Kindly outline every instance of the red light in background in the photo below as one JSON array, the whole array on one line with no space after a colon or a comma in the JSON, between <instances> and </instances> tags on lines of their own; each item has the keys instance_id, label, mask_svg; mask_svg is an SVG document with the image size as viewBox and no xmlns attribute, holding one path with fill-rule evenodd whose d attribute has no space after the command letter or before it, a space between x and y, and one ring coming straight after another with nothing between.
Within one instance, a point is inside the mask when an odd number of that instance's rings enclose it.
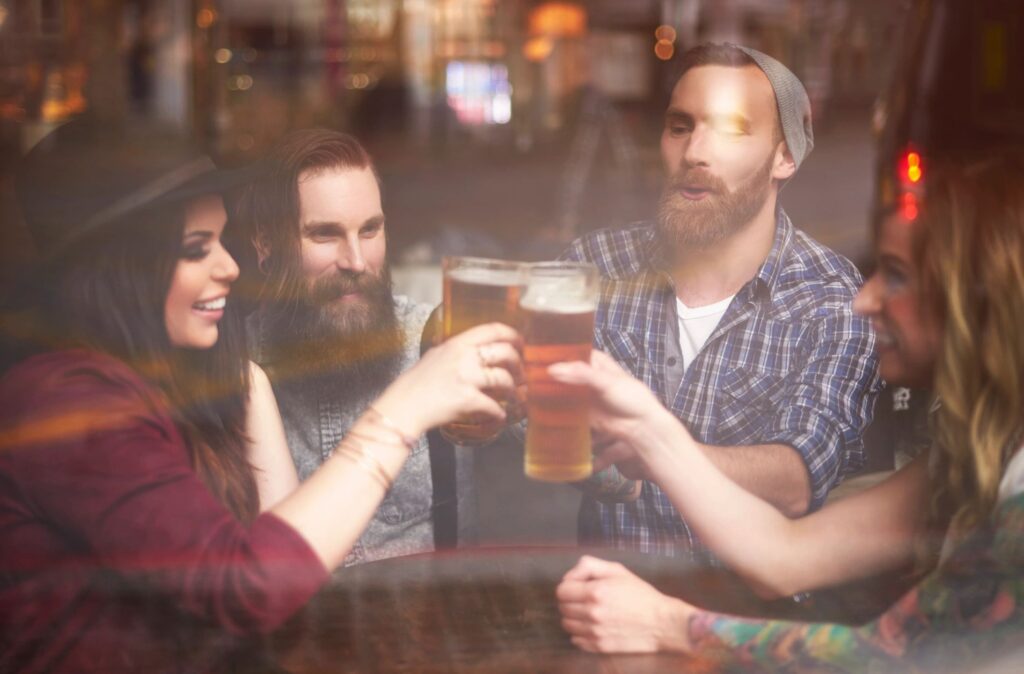
<instances>
[{"instance_id":1,"label":"red light in background","mask_svg":"<svg viewBox=\"0 0 1024 674\"><path fill-rule=\"evenodd\" d=\"M917 151L909 150L902 155L897 167L897 171L901 182L917 185L923 180L923 171L922 156Z\"/></svg>"},{"instance_id":2,"label":"red light in background","mask_svg":"<svg viewBox=\"0 0 1024 674\"><path fill-rule=\"evenodd\" d=\"M912 192L906 192L902 194L900 209L902 216L906 221L911 222L915 221L919 214L919 209L917 196Z\"/></svg>"},{"instance_id":3,"label":"red light in background","mask_svg":"<svg viewBox=\"0 0 1024 674\"><path fill-rule=\"evenodd\" d=\"M911 183L919 183L923 174L921 164L921 156L916 152L910 152L907 156L907 177Z\"/></svg>"}]
</instances>

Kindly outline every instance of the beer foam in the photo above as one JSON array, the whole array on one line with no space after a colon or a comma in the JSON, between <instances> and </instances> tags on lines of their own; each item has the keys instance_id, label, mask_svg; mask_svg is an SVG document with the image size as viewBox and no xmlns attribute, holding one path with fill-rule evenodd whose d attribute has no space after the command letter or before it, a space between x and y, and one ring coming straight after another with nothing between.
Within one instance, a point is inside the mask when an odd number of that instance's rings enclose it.
<instances>
[{"instance_id":1,"label":"beer foam","mask_svg":"<svg viewBox=\"0 0 1024 674\"><path fill-rule=\"evenodd\" d=\"M562 275L540 276L532 276L520 302L522 307L531 310L565 313L580 313L592 311L597 307L597 288L584 277L575 275Z\"/></svg>"},{"instance_id":2,"label":"beer foam","mask_svg":"<svg viewBox=\"0 0 1024 674\"><path fill-rule=\"evenodd\" d=\"M520 301L520 308L530 311L565 314L578 314L591 312L597 309L597 299L590 301L580 297L568 298L562 297L545 291L543 294L536 292L532 294L528 293Z\"/></svg>"},{"instance_id":3,"label":"beer foam","mask_svg":"<svg viewBox=\"0 0 1024 674\"><path fill-rule=\"evenodd\" d=\"M450 280L462 283L468 283L493 286L523 286L523 279L520 271L507 269L485 269L468 267L449 271L447 275Z\"/></svg>"}]
</instances>

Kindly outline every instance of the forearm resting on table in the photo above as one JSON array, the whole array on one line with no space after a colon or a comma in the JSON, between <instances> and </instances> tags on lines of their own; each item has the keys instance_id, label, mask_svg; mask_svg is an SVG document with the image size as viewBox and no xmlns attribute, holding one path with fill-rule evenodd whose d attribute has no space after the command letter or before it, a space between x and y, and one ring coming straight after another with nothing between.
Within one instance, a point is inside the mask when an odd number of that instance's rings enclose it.
<instances>
[{"instance_id":1,"label":"forearm resting on table","mask_svg":"<svg viewBox=\"0 0 1024 674\"><path fill-rule=\"evenodd\" d=\"M1000 541L1018 537L1006 547L997 544L978 559L975 551L973 568L953 571L934 571L874 621L859 627L830 624L748 620L699 611L690 618L686 636L690 651L748 664L773 665L800 663L808 670L827 664L830 671L933 671L938 664L943 672L983 669L987 660L1006 663L1005 656L1020 657L1020 634L1024 624L1024 583L1021 579L1017 547L1024 520L1020 506L1012 506L1003 511Z\"/></svg>"}]
</instances>

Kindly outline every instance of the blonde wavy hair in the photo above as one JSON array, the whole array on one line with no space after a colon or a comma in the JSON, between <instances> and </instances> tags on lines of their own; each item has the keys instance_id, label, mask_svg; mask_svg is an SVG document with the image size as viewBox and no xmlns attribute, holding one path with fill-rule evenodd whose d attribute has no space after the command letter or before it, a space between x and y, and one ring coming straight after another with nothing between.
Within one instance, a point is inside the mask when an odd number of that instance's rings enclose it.
<instances>
[{"instance_id":1,"label":"blonde wavy hair","mask_svg":"<svg viewBox=\"0 0 1024 674\"><path fill-rule=\"evenodd\" d=\"M930 557L935 561L942 532L957 541L984 525L996 505L999 485L1009 460L1022 441L1024 426L1024 157L1016 153L964 166L939 168L930 178L919 228L917 250L926 301L944 325L942 344L936 368L935 391L942 403L934 421L933 465L928 530L933 533Z\"/></svg>"}]
</instances>

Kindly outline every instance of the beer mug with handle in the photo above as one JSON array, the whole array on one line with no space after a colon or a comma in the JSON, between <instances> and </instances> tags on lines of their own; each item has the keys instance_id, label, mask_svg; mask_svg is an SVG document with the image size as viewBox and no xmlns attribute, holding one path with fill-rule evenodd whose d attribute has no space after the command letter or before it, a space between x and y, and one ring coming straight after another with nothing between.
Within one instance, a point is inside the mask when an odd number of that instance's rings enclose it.
<instances>
[{"instance_id":1,"label":"beer mug with handle","mask_svg":"<svg viewBox=\"0 0 1024 674\"><path fill-rule=\"evenodd\" d=\"M594 329L594 319L599 297L599 274L593 265L565 262L530 264L527 269L527 284L520 303L527 386L527 419L525 474L531 478L547 481L574 481L586 478L592 473L591 436L589 426L589 400L586 388L552 381L546 371L553 363L576 360L589 362Z\"/></svg>"},{"instance_id":2,"label":"beer mug with handle","mask_svg":"<svg viewBox=\"0 0 1024 674\"><path fill-rule=\"evenodd\" d=\"M443 337L446 339L478 325L498 321L521 331L519 300L525 281L525 266L519 262L469 257L447 257L442 260L443 282ZM451 442L465 446L479 446L493 441L503 430L504 424L485 418L470 416L442 427L441 432ZM509 421L515 421L513 411L509 409Z\"/></svg>"}]
</instances>

